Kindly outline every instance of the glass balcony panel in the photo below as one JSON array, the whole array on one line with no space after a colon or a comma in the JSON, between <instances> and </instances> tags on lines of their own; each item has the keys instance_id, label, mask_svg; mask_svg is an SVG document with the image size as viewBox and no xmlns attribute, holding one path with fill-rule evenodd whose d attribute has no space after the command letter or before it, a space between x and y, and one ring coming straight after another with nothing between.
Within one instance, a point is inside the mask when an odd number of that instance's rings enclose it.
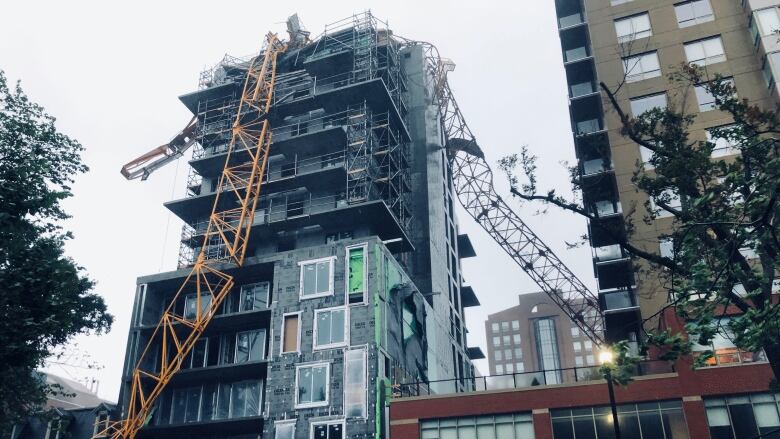
<instances>
[{"instance_id":1,"label":"glass balcony panel","mask_svg":"<svg viewBox=\"0 0 780 439\"><path fill-rule=\"evenodd\" d=\"M615 244L615 245L604 246L595 248L594 249L595 256L597 261L601 262L614 260L622 258L623 256L621 249L619 245Z\"/></svg>"},{"instance_id":2,"label":"glass balcony panel","mask_svg":"<svg viewBox=\"0 0 780 439\"><path fill-rule=\"evenodd\" d=\"M597 159L587 160L582 163L583 169L583 175L588 175L597 173L605 171L609 169L605 164L604 159L599 158Z\"/></svg>"},{"instance_id":3,"label":"glass balcony panel","mask_svg":"<svg viewBox=\"0 0 780 439\"><path fill-rule=\"evenodd\" d=\"M565 50L564 54L565 62L570 62L585 58L589 56L589 52L587 46L576 47L570 48Z\"/></svg>"},{"instance_id":4,"label":"glass balcony panel","mask_svg":"<svg viewBox=\"0 0 780 439\"><path fill-rule=\"evenodd\" d=\"M614 310L628 308L634 306L634 303L631 291L629 290L621 290L623 291L618 291L606 293L603 293L605 308L608 310Z\"/></svg>"},{"instance_id":5,"label":"glass balcony panel","mask_svg":"<svg viewBox=\"0 0 780 439\"><path fill-rule=\"evenodd\" d=\"M580 12L576 12L569 15L560 17L558 18L559 28L564 28L584 23L584 15Z\"/></svg>"},{"instance_id":6,"label":"glass balcony panel","mask_svg":"<svg viewBox=\"0 0 780 439\"><path fill-rule=\"evenodd\" d=\"M596 91L594 85L593 81L586 81L579 83L570 85L570 95L572 98L581 96L593 93Z\"/></svg>"},{"instance_id":7,"label":"glass balcony panel","mask_svg":"<svg viewBox=\"0 0 780 439\"><path fill-rule=\"evenodd\" d=\"M599 131L601 130L601 121L597 117L593 119L585 120L576 122L576 135L582 135Z\"/></svg>"}]
</instances>

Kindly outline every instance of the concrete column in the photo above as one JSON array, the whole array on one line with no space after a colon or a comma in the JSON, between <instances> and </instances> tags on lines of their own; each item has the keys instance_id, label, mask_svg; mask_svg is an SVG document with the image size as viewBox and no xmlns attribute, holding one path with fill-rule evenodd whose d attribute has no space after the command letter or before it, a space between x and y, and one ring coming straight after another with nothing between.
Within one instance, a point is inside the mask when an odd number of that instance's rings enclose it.
<instances>
[{"instance_id":1,"label":"concrete column","mask_svg":"<svg viewBox=\"0 0 780 439\"><path fill-rule=\"evenodd\" d=\"M687 424L690 438L694 438L709 439L710 437L708 424L706 414L706 410L701 396L683 396L683 409Z\"/></svg>"},{"instance_id":2,"label":"concrete column","mask_svg":"<svg viewBox=\"0 0 780 439\"><path fill-rule=\"evenodd\" d=\"M535 439L553 439L553 433L550 415L548 409L534 409L532 412Z\"/></svg>"}]
</instances>

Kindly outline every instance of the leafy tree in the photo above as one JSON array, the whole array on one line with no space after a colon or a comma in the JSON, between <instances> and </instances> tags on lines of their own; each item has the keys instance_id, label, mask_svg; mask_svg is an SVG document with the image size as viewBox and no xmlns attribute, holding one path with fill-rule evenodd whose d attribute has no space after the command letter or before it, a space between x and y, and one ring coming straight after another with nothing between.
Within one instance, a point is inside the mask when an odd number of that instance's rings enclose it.
<instances>
[{"instance_id":1,"label":"leafy tree","mask_svg":"<svg viewBox=\"0 0 780 439\"><path fill-rule=\"evenodd\" d=\"M780 238L778 233L780 184L780 143L775 139L780 133L780 120L774 111L766 110L739 97L733 83L718 75L708 78L702 69L685 64L667 78L670 83L667 108L654 108L634 118L621 108L618 98L622 84L612 89L602 82L600 87L621 122L621 134L653 154L647 163L638 161L632 176L633 185L646 201L638 206L624 206L625 223L618 228L601 216L593 204L579 196L586 187L576 167L570 168L575 192L575 197L562 196L554 190L538 191L535 175L535 158L526 151L501 159L500 165L509 177L512 193L523 202L536 201L575 213L590 220L591 229L607 234L637 261L637 283L658 281L665 297L656 298L667 304L659 312L646 318L646 345L660 347L663 359L674 359L691 352L693 343L708 346L717 335L728 337L744 352L764 351L776 378L780 378L780 306L773 292L780 262ZM686 97L692 95L692 87L700 83L714 99L714 107L733 118L733 124L713 129L710 140L698 139L690 133L697 114L687 113ZM672 227L659 238L672 242L672 254L660 254L657 242L647 242L636 234L636 220L651 224L661 213L672 218ZM685 324L685 335L665 329L659 316L671 307ZM712 154L719 146L712 138L731 144L729 154ZM696 366L712 359L713 351L705 350L696 357ZM522 169L519 176L514 172L518 166Z\"/></svg>"},{"instance_id":2,"label":"leafy tree","mask_svg":"<svg viewBox=\"0 0 780 439\"><path fill-rule=\"evenodd\" d=\"M9 87L4 73L0 71L0 289L0 377L0 436L6 437L14 423L39 410L54 389L50 388L36 371L52 353L54 348L65 343L75 335L91 331L100 332L109 330L114 317L107 312L103 299L92 291L94 284L74 261L64 255L63 243L72 237L59 223L68 217L61 207L61 201L71 196L70 189L74 176L88 170L81 160L82 145L56 130L54 118L46 113L43 107L30 101L18 84L13 88Z\"/></svg>"}]
</instances>

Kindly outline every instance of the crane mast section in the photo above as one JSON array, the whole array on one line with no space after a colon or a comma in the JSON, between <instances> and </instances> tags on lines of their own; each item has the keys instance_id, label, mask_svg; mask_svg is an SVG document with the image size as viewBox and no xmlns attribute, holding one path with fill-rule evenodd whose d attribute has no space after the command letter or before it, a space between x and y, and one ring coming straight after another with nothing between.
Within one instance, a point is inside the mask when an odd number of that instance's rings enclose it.
<instances>
[{"instance_id":1,"label":"crane mast section","mask_svg":"<svg viewBox=\"0 0 780 439\"><path fill-rule=\"evenodd\" d=\"M271 142L271 130L267 117L271 107L276 76L277 57L287 49L287 45L270 32L266 38L264 50L252 62L247 72L239 106L234 122L225 160L208 225L197 259L149 338L147 345L138 358L132 373L128 401L121 420L109 424L107 429L96 434L94 438L134 439L140 429L149 422L157 399L177 372L234 285L233 276L226 271L243 265L256 206L258 202ZM195 317L182 315L174 310L174 304L186 295L194 292L196 297ZM237 164L230 158L240 152L246 160ZM157 356L154 347L160 345L160 352ZM197 123L191 123L186 130Z\"/></svg>"}]
</instances>

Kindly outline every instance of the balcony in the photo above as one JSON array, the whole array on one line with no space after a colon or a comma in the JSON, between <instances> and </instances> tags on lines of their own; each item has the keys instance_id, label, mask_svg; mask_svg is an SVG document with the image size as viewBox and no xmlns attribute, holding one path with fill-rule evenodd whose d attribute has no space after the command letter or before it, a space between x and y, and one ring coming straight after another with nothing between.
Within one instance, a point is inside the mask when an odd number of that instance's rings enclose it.
<instances>
[{"instance_id":1,"label":"balcony","mask_svg":"<svg viewBox=\"0 0 780 439\"><path fill-rule=\"evenodd\" d=\"M602 290L598 293L601 300L601 308L606 313L630 309L637 306L632 288L619 288L621 289Z\"/></svg>"},{"instance_id":2,"label":"balcony","mask_svg":"<svg viewBox=\"0 0 780 439\"><path fill-rule=\"evenodd\" d=\"M581 26L567 31L561 34L562 51L565 64L571 63L590 57L591 53L589 38L586 26Z\"/></svg>"},{"instance_id":3,"label":"balcony","mask_svg":"<svg viewBox=\"0 0 780 439\"><path fill-rule=\"evenodd\" d=\"M558 24L559 29L565 29L585 23L585 19L584 8L581 0L556 0L555 5Z\"/></svg>"}]
</instances>

